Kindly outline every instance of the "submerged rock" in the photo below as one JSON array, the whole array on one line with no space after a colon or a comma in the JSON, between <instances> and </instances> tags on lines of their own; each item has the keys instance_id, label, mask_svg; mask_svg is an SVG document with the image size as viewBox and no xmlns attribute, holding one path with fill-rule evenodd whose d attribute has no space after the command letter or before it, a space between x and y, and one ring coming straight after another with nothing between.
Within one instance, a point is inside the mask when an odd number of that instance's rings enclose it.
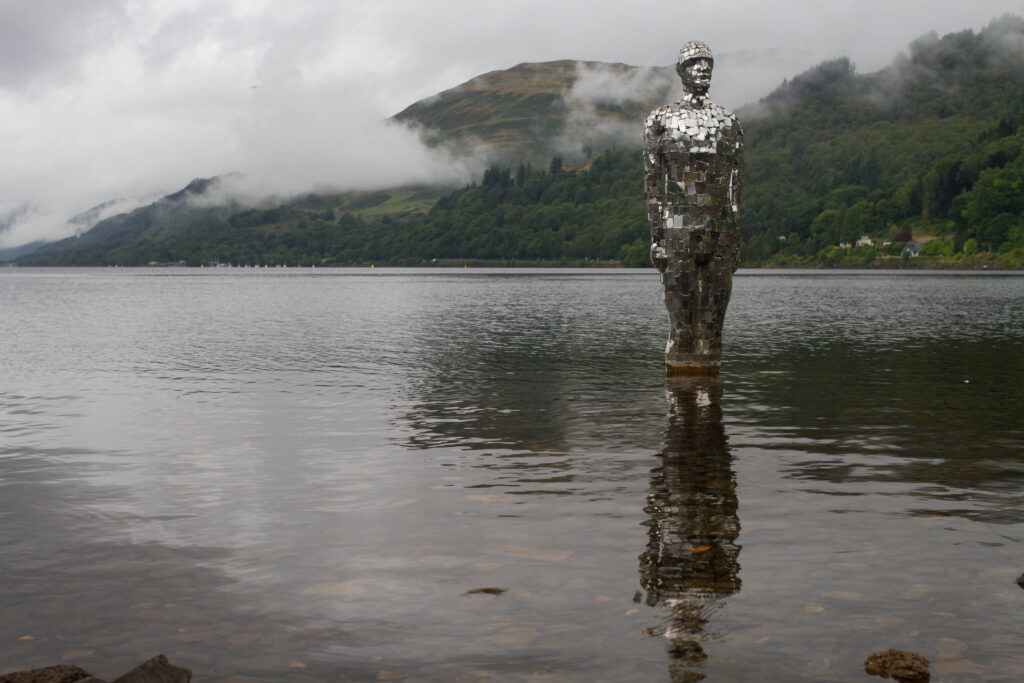
<instances>
[{"instance_id":1,"label":"submerged rock","mask_svg":"<svg viewBox=\"0 0 1024 683\"><path fill-rule=\"evenodd\" d=\"M76 666L64 665L57 665L44 668L16 672L0 675L0 683L76 683L85 679L92 679L91 674Z\"/></svg>"},{"instance_id":2,"label":"submerged rock","mask_svg":"<svg viewBox=\"0 0 1024 683\"><path fill-rule=\"evenodd\" d=\"M1016 583L1023 589L1024 589L1024 573L1023 573L1016 579Z\"/></svg>"},{"instance_id":3,"label":"submerged rock","mask_svg":"<svg viewBox=\"0 0 1024 683\"><path fill-rule=\"evenodd\" d=\"M497 596L507 591L507 589L498 587L482 587L467 591L464 595L487 594Z\"/></svg>"},{"instance_id":4,"label":"submerged rock","mask_svg":"<svg viewBox=\"0 0 1024 683\"><path fill-rule=\"evenodd\" d=\"M865 669L866 673L887 678L891 677L899 681L926 681L930 679L929 660L920 654L894 649L889 649L870 655L865 661Z\"/></svg>"},{"instance_id":5,"label":"submerged rock","mask_svg":"<svg viewBox=\"0 0 1024 683\"><path fill-rule=\"evenodd\" d=\"M191 669L171 665L165 655L159 654L125 674L115 679L112 683L190 683L192 676ZM105 681L94 676L78 667L66 665L57 665L39 669L21 671L0 675L0 683L106 683Z\"/></svg>"},{"instance_id":6,"label":"submerged rock","mask_svg":"<svg viewBox=\"0 0 1024 683\"><path fill-rule=\"evenodd\" d=\"M115 679L113 683L187 683L191 681L192 673L190 669L171 665L165 655L159 654L127 673Z\"/></svg>"}]
</instances>

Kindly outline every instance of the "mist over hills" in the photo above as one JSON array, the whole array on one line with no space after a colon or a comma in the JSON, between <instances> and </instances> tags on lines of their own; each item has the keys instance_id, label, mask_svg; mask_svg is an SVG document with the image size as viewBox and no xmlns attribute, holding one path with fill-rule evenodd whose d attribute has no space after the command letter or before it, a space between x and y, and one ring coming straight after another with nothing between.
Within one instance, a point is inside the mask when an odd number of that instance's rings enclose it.
<instances>
[{"instance_id":1,"label":"mist over hills","mask_svg":"<svg viewBox=\"0 0 1024 683\"><path fill-rule=\"evenodd\" d=\"M37 246L31 254L31 263L41 259L45 261L50 254L72 252L80 254L91 252L101 253L128 243L151 242L179 232L186 233L200 233L226 218L240 208L237 203L229 202L206 206L192 202L202 197L218 183L217 179L195 179L181 190L163 197L148 205L95 222L92 226L69 238ZM72 219L72 223L85 223L91 216L101 214L106 205L100 205Z\"/></svg>"},{"instance_id":2,"label":"mist over hills","mask_svg":"<svg viewBox=\"0 0 1024 683\"><path fill-rule=\"evenodd\" d=\"M485 154L493 163L479 182L462 188L402 188L372 192L309 195L274 204L243 205L225 200L217 182L205 181L136 211L100 221L91 231L18 258L21 264L132 265L183 260L193 266L216 257L240 264L278 262L315 264L408 263L452 259L576 262L591 259L646 266L647 233L638 145L643 116L652 108L673 98L679 86L672 68L562 61L517 66L483 75L406 108L393 118L417 129L428 143L467 154ZM950 258L987 252L1009 264L1024 259L1024 200L1019 189L1024 170L1024 20L1006 15L983 30L919 38L885 70L861 76L846 58L825 62L784 83L760 101L736 110L746 130L747 172L743 216L747 263L800 259L832 263L896 256L914 234L936 235L935 256ZM855 241L862 234L897 243L897 249L836 250L838 244Z\"/></svg>"}]
</instances>

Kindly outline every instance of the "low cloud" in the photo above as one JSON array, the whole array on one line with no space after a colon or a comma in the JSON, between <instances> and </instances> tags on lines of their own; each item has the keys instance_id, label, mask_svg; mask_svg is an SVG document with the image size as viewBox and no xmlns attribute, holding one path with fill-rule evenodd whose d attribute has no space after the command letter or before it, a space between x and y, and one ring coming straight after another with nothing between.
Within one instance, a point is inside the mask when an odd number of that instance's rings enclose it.
<instances>
[{"instance_id":1,"label":"low cloud","mask_svg":"<svg viewBox=\"0 0 1024 683\"><path fill-rule=\"evenodd\" d=\"M629 67L625 65L579 62L577 70L576 82L563 94L570 111L563 134L557 142L558 152L569 159L577 160L584 155L584 148L600 149L622 147L639 147L643 120L651 109L679 99L682 94L682 86L674 64L662 67ZM715 102L732 110L766 95L784 79L807 68L810 55L796 48L773 48L716 54L711 96Z\"/></svg>"},{"instance_id":2,"label":"low cloud","mask_svg":"<svg viewBox=\"0 0 1024 683\"><path fill-rule=\"evenodd\" d=\"M238 168L252 186L262 192L291 194L311 189L315 186L338 189L368 189L421 182L444 183L467 180L475 170L472 161L456 159L442 149L431 149L422 144L418 133L406 126L389 121L384 112L373 109L374 94L356 83L329 83L313 88L286 78L262 84L254 91L237 128L236 155Z\"/></svg>"},{"instance_id":3,"label":"low cloud","mask_svg":"<svg viewBox=\"0 0 1024 683\"><path fill-rule=\"evenodd\" d=\"M216 197L251 203L271 197L283 198L314 190L357 190L417 183L461 183L479 173L483 165L476 156L458 157L445 150L425 147L416 131L388 120L390 113L374 82L354 75L310 74L296 57L268 51L256 63L244 54L205 55L211 48L200 45L163 58L159 67L124 67L122 46L97 56L85 66L82 84L10 93L0 99L0 112L5 129L0 137L6 163L0 171L0 247L11 247L40 239L53 240L79 233L108 216L131 210L182 188L194 178L238 173L218 185Z\"/></svg>"},{"instance_id":4,"label":"low cloud","mask_svg":"<svg viewBox=\"0 0 1024 683\"><path fill-rule=\"evenodd\" d=\"M577 161L607 148L639 147L643 120L649 110L659 104L678 97L682 88L672 69L656 67L634 67L618 64L578 62L574 84L562 94L569 111L564 128L556 143L556 152L568 160Z\"/></svg>"},{"instance_id":5,"label":"low cloud","mask_svg":"<svg viewBox=\"0 0 1024 683\"><path fill-rule=\"evenodd\" d=\"M78 60L89 51L97 36L118 31L124 26L125 17L120 0L34 0L30 2L0 2L0 42L3 57L0 61L0 89L31 85L46 81L62 81L74 77L78 70Z\"/></svg>"},{"instance_id":6,"label":"low cloud","mask_svg":"<svg viewBox=\"0 0 1024 683\"><path fill-rule=\"evenodd\" d=\"M443 149L431 149L422 144L415 130L374 117L374 112L325 108L323 93L304 92L254 106L233 130L227 131L230 141L203 140L191 144L211 143L219 147L230 147L220 159L196 158L193 166L172 156L130 160L150 181L130 184L140 193L90 206L107 188L101 183L61 197L49 182L39 187L32 201L8 208L0 204L5 219L0 228L0 246L14 246L39 239L52 240L83 232L105 218L138 208L181 188L198 175L222 177L200 200L205 203L233 201L249 206L287 198L303 193L371 189L420 183L435 184L460 184L479 174L485 165L482 155L457 156ZM146 163L166 169L164 175L145 168Z\"/></svg>"},{"instance_id":7,"label":"low cloud","mask_svg":"<svg viewBox=\"0 0 1024 683\"><path fill-rule=\"evenodd\" d=\"M619 106L636 102L655 102L665 99L673 89L680 90L678 79L671 68L653 67L645 67L635 68L620 64L578 62L576 80L565 96L566 102L592 106Z\"/></svg>"}]
</instances>

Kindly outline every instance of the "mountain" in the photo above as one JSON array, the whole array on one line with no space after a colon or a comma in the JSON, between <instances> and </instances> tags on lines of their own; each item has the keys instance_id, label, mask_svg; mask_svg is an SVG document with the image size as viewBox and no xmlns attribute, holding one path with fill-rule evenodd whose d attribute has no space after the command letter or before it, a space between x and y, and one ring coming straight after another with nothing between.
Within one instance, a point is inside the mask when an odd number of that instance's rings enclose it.
<instances>
[{"instance_id":1,"label":"mountain","mask_svg":"<svg viewBox=\"0 0 1024 683\"><path fill-rule=\"evenodd\" d=\"M30 254L48 243L39 240L11 248L0 248L0 263L11 261L20 256L26 254Z\"/></svg>"},{"instance_id":2,"label":"mountain","mask_svg":"<svg viewBox=\"0 0 1024 683\"><path fill-rule=\"evenodd\" d=\"M666 98L674 78L669 70L569 61L525 65L484 75L409 107L395 118L421 130L433 144L465 149L487 144L499 159L479 181L461 189L403 188L367 193L303 196L276 207L211 206L205 185L103 222L78 238L17 259L24 264L130 265L181 260L196 265L214 257L239 263L268 262L330 264L443 262L447 259L531 262L614 261L630 265L646 264L647 243L640 154L636 144L639 117ZM1006 15L982 30L921 37L884 70L860 75L846 58L825 62L784 83L759 102L736 110L745 129L746 169L742 217L745 263L864 264L899 255L912 236L937 237L921 249L927 258L1020 267L1024 258L1024 19ZM870 235L880 246L839 248L863 235Z\"/></svg>"},{"instance_id":3,"label":"mountain","mask_svg":"<svg viewBox=\"0 0 1024 683\"><path fill-rule=\"evenodd\" d=\"M181 190L140 208L99 221L89 229L67 239L45 244L18 261L35 265L106 265L109 261L108 253L129 244L149 244L180 232L198 234L238 211L239 207L233 203L203 201L209 200L221 179L215 178L194 180ZM101 214L106 205L101 205L75 218L71 222L82 224L92 216ZM67 254L75 254L69 263Z\"/></svg>"},{"instance_id":4,"label":"mountain","mask_svg":"<svg viewBox=\"0 0 1024 683\"><path fill-rule=\"evenodd\" d=\"M79 235L44 245L30 252L10 256L20 265L51 266L83 266L169 264L185 261L190 266L215 261L241 263L316 263L320 260L294 255L295 250L310 250L310 239L310 227L339 223L347 225L364 217L377 221L429 211L449 189L420 186L396 188L386 190L304 195L282 204L270 200L257 207L242 206L220 193L223 177L193 180L184 188L144 207L100 221L90 230Z\"/></svg>"},{"instance_id":5,"label":"mountain","mask_svg":"<svg viewBox=\"0 0 1024 683\"><path fill-rule=\"evenodd\" d=\"M567 60L542 63L524 63L507 70L488 73L414 104L394 116L394 120L420 130L429 145L442 145L468 153L486 145L489 159L507 164L534 163L546 167L553 156L581 164L602 152L636 139L638 124L650 109L667 99L678 78L671 68L645 67ZM18 262L46 265L73 263L95 265L115 260L125 263L168 262L179 260L174 250L150 248L153 244L181 240L175 233L202 233L242 209L239 205L209 200L221 179L195 179L187 188L133 211L102 220L73 237L39 247ZM354 192L296 198L266 217L271 223L277 214L291 216L298 226L303 214L313 218L329 209L337 215L378 216L425 212L448 188L413 187L374 192ZM84 224L107 207L103 204L73 219L75 224ZM217 250L211 246L207 258Z\"/></svg>"},{"instance_id":6,"label":"mountain","mask_svg":"<svg viewBox=\"0 0 1024 683\"><path fill-rule=\"evenodd\" d=\"M464 152L482 145L489 149L492 160L508 164L523 162L546 164L556 154L571 162L582 162L597 153L637 140L639 123L651 109L667 101L673 88L678 89L678 78L670 67L638 67L617 63L564 60L540 63L521 63L509 69L487 73L410 106L393 117L397 121L422 130L424 139L429 145L445 145Z\"/></svg>"}]
</instances>

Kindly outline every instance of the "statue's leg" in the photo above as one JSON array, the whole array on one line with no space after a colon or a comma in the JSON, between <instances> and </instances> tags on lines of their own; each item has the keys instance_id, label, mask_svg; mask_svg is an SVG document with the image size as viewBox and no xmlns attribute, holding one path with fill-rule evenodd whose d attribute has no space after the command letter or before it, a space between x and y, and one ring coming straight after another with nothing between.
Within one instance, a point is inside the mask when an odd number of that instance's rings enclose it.
<instances>
[{"instance_id":1,"label":"statue's leg","mask_svg":"<svg viewBox=\"0 0 1024 683\"><path fill-rule=\"evenodd\" d=\"M705 271L704 286L705 296L702 302L702 316L704 320L702 327L702 348L707 350L708 354L716 357L720 363L722 344L722 333L726 311L731 294L732 276L731 265L726 259L716 258L709 263Z\"/></svg>"},{"instance_id":2,"label":"statue's leg","mask_svg":"<svg viewBox=\"0 0 1024 683\"><path fill-rule=\"evenodd\" d=\"M721 257L725 242L720 234L703 228L688 230L684 258L679 259L679 274L674 276L674 282L685 288L686 296L675 317L670 313L670 320L673 324L673 334L665 353L667 371L673 375L707 375L717 373L722 363L722 326L732 284L732 270L728 259ZM669 305L669 291L666 287L666 304Z\"/></svg>"},{"instance_id":3,"label":"statue's leg","mask_svg":"<svg viewBox=\"0 0 1024 683\"><path fill-rule=\"evenodd\" d=\"M670 267L663 276L666 300L671 326L671 334L665 355L667 371L671 374L712 374L718 371L721 353L712 354L706 335L709 286L709 267L703 230L685 230L676 250L671 254Z\"/></svg>"},{"instance_id":4,"label":"statue's leg","mask_svg":"<svg viewBox=\"0 0 1024 683\"><path fill-rule=\"evenodd\" d=\"M690 304L690 290L688 274L686 270L685 231L672 225L673 219L669 218L665 229L663 246L667 257L667 265L661 276L664 299L669 321L670 334L666 349L666 354L686 343L686 314Z\"/></svg>"},{"instance_id":5,"label":"statue's leg","mask_svg":"<svg viewBox=\"0 0 1024 683\"><path fill-rule=\"evenodd\" d=\"M704 353L717 364L720 364L722 345L722 334L726 312L731 295L732 279L732 267L731 256L732 236L726 233L717 232L708 235L709 259L701 269L701 299L700 303L701 315L699 350Z\"/></svg>"},{"instance_id":6,"label":"statue's leg","mask_svg":"<svg viewBox=\"0 0 1024 683\"><path fill-rule=\"evenodd\" d=\"M680 257L680 253L670 253L668 265L661 276L665 304L669 319L670 335L666 350L685 348L689 336L687 328L688 313L691 305L691 295L690 274L685 267L686 263Z\"/></svg>"}]
</instances>

